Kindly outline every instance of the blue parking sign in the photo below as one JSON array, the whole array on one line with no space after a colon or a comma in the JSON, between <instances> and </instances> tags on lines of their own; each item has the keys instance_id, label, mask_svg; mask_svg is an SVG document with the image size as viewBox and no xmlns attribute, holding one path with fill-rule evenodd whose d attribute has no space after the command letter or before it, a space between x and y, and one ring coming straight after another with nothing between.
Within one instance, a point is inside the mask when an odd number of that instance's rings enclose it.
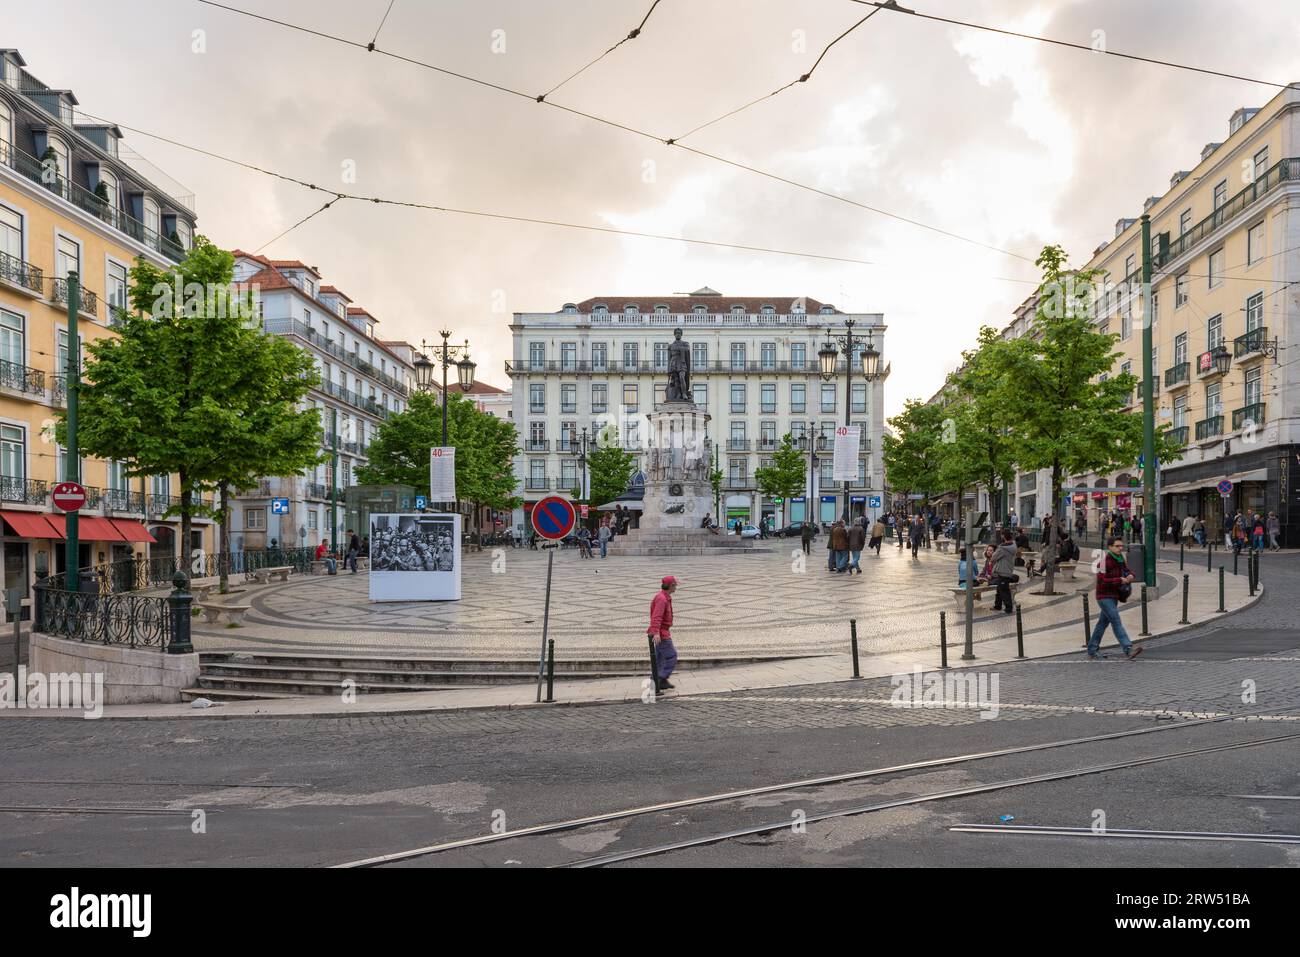
<instances>
[{"instance_id":1,"label":"blue parking sign","mask_svg":"<svg viewBox=\"0 0 1300 957\"><path fill-rule=\"evenodd\" d=\"M869 507L873 508L877 508L881 507L882 501L881 496L875 495L877 496L870 496L869 501Z\"/></svg>"},{"instance_id":2,"label":"blue parking sign","mask_svg":"<svg viewBox=\"0 0 1300 957\"><path fill-rule=\"evenodd\" d=\"M424 510L427 506L427 500L426 496L420 495L415 496L415 506L417 510Z\"/></svg>"},{"instance_id":3,"label":"blue parking sign","mask_svg":"<svg viewBox=\"0 0 1300 957\"><path fill-rule=\"evenodd\" d=\"M273 498L271 504L271 510L272 514L288 514L290 510L289 498Z\"/></svg>"}]
</instances>

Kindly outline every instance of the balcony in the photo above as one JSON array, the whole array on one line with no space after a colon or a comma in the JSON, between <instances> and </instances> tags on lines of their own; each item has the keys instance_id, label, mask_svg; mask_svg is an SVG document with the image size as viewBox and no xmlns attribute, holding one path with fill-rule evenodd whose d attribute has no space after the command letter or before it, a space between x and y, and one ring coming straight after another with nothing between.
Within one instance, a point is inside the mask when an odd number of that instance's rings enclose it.
<instances>
[{"instance_id":1,"label":"balcony","mask_svg":"<svg viewBox=\"0 0 1300 957\"><path fill-rule=\"evenodd\" d=\"M1164 386L1169 389L1189 386L1190 382L1190 362L1183 361L1165 370L1164 377Z\"/></svg>"},{"instance_id":2,"label":"balcony","mask_svg":"<svg viewBox=\"0 0 1300 957\"><path fill-rule=\"evenodd\" d=\"M1198 355L1195 365L1196 379L1201 380L1222 374L1215 361L1217 350L1223 349L1223 354L1227 353L1226 347L1220 345Z\"/></svg>"},{"instance_id":3,"label":"balcony","mask_svg":"<svg viewBox=\"0 0 1300 957\"><path fill-rule=\"evenodd\" d=\"M22 260L4 253L0 253L0 279L22 288L26 292L39 296L43 291L43 274L42 270Z\"/></svg>"},{"instance_id":4,"label":"balcony","mask_svg":"<svg viewBox=\"0 0 1300 957\"><path fill-rule=\"evenodd\" d=\"M728 438L726 441L726 447L727 451L748 451L750 448L750 441L746 439L734 438Z\"/></svg>"},{"instance_id":5,"label":"balcony","mask_svg":"<svg viewBox=\"0 0 1300 957\"><path fill-rule=\"evenodd\" d=\"M310 343L319 349L349 365L400 395L406 397L409 393L405 383L378 369L353 352L349 352L336 342L326 339L323 335L299 320L287 318L268 318L263 320L264 331L270 334L285 335L294 335Z\"/></svg>"},{"instance_id":6,"label":"balcony","mask_svg":"<svg viewBox=\"0 0 1300 957\"><path fill-rule=\"evenodd\" d=\"M1168 433L1170 439L1176 443L1181 449L1187 446L1189 435L1189 429L1186 425L1170 429Z\"/></svg>"},{"instance_id":7,"label":"balcony","mask_svg":"<svg viewBox=\"0 0 1300 957\"><path fill-rule=\"evenodd\" d=\"M45 372L4 360L0 360L0 388L22 393L43 397L45 388Z\"/></svg>"},{"instance_id":8,"label":"balcony","mask_svg":"<svg viewBox=\"0 0 1300 957\"><path fill-rule=\"evenodd\" d=\"M47 482L5 475L0 477L0 502L30 505L44 505L48 495Z\"/></svg>"},{"instance_id":9,"label":"balcony","mask_svg":"<svg viewBox=\"0 0 1300 957\"><path fill-rule=\"evenodd\" d=\"M546 478L541 478L533 476L529 476L526 482L526 490L533 491L542 491L547 490L552 487L552 483L550 479Z\"/></svg>"},{"instance_id":10,"label":"balcony","mask_svg":"<svg viewBox=\"0 0 1300 957\"><path fill-rule=\"evenodd\" d=\"M330 500L331 496L330 485L322 483L306 483L304 493L307 498L312 499L317 499Z\"/></svg>"},{"instance_id":11,"label":"balcony","mask_svg":"<svg viewBox=\"0 0 1300 957\"><path fill-rule=\"evenodd\" d=\"M151 229L121 210L111 206L99 196L62 176L50 177L42 162L8 143L0 142L0 163L33 182L58 195L71 204L173 261L180 262L185 258L186 250L179 244Z\"/></svg>"},{"instance_id":12,"label":"balcony","mask_svg":"<svg viewBox=\"0 0 1300 957\"><path fill-rule=\"evenodd\" d=\"M270 497L272 493L271 487L271 483L269 479L260 479L254 487L248 489L240 490L235 493L235 498L248 498L250 499Z\"/></svg>"},{"instance_id":13,"label":"balcony","mask_svg":"<svg viewBox=\"0 0 1300 957\"><path fill-rule=\"evenodd\" d=\"M97 319L98 315L98 298L97 294L84 288L79 288L79 313ZM68 280L55 278L51 280L51 293L50 298L52 302L66 305L68 298Z\"/></svg>"},{"instance_id":14,"label":"balcony","mask_svg":"<svg viewBox=\"0 0 1300 957\"><path fill-rule=\"evenodd\" d=\"M758 439L756 446L756 450L760 452L771 451L775 451L779 446L779 442L775 439Z\"/></svg>"},{"instance_id":15,"label":"balcony","mask_svg":"<svg viewBox=\"0 0 1300 957\"><path fill-rule=\"evenodd\" d=\"M508 376L555 373L568 375L589 374L651 374L666 375L666 364L649 360L619 360L566 362L562 360L548 360L532 361L526 360L518 363L506 361L505 370ZM816 361L793 361L731 360L693 361L690 368L692 375L753 373L763 375L774 375L782 373L800 375L818 375L819 367ZM837 373L843 374L848 366L844 359L837 363Z\"/></svg>"},{"instance_id":16,"label":"balcony","mask_svg":"<svg viewBox=\"0 0 1300 957\"><path fill-rule=\"evenodd\" d=\"M143 514L145 510L145 495L141 492L134 492L124 489L110 489L103 490L102 500L107 510Z\"/></svg>"},{"instance_id":17,"label":"balcony","mask_svg":"<svg viewBox=\"0 0 1300 957\"><path fill-rule=\"evenodd\" d=\"M747 489L753 486L748 478L741 476L731 476L726 480L725 487L729 489Z\"/></svg>"},{"instance_id":18,"label":"balcony","mask_svg":"<svg viewBox=\"0 0 1300 957\"><path fill-rule=\"evenodd\" d=\"M152 519L160 519L165 517L168 510L174 506L179 506L180 502L179 497L174 497L170 495L150 494L147 498L147 514Z\"/></svg>"},{"instance_id":19,"label":"balcony","mask_svg":"<svg viewBox=\"0 0 1300 957\"><path fill-rule=\"evenodd\" d=\"M1265 345L1268 341L1267 336L1267 327L1260 327L1234 339L1233 344L1234 359L1241 360L1263 356Z\"/></svg>"},{"instance_id":20,"label":"balcony","mask_svg":"<svg viewBox=\"0 0 1300 957\"><path fill-rule=\"evenodd\" d=\"M548 452L550 449L550 440L538 439L528 439L524 441L524 450L527 452Z\"/></svg>"},{"instance_id":21,"label":"balcony","mask_svg":"<svg viewBox=\"0 0 1300 957\"><path fill-rule=\"evenodd\" d=\"M387 419L390 413L388 409L380 406L374 398L367 398L334 382L322 382L319 387L328 394L360 409L371 415L381 419Z\"/></svg>"},{"instance_id":22,"label":"balcony","mask_svg":"<svg viewBox=\"0 0 1300 957\"><path fill-rule=\"evenodd\" d=\"M1265 417L1265 403L1257 402L1246 406L1233 412L1232 425L1234 431L1247 427L1257 427L1263 424Z\"/></svg>"},{"instance_id":23,"label":"balcony","mask_svg":"<svg viewBox=\"0 0 1300 957\"><path fill-rule=\"evenodd\" d=\"M1210 440L1223 435L1223 426L1224 418L1221 414L1196 422L1196 441Z\"/></svg>"}]
</instances>

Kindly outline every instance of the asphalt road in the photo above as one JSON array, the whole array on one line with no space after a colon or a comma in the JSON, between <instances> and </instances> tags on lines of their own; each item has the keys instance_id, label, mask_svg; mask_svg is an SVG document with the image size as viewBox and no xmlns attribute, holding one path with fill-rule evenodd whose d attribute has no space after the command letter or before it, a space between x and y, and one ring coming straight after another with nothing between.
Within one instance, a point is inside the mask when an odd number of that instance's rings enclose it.
<instances>
[{"instance_id":1,"label":"asphalt road","mask_svg":"<svg viewBox=\"0 0 1300 957\"><path fill-rule=\"evenodd\" d=\"M962 763L628 819L552 836L512 840L411 860L395 866L541 866L813 816L821 812L1151 756L1300 733L1300 720L1258 720L1258 714L1300 718L1300 624L1293 599L1300 585L1300 556L1263 556L1269 592L1257 607L1151 645L1139 661L1083 662L1081 657L997 666L999 716L987 720L978 708L899 708L890 703L890 681L840 683L644 704L339 719L108 721L25 719L0 723L0 863L7 865L329 865L549 821L800 779L1136 729L1169 728L1161 732ZM948 827L1014 817L1014 823L1091 827L1103 813L1106 827L1300 834L1300 801L1258 798L1300 796L1300 738L1246 748L1181 756L1160 763L866 813L644 858L625 866L734 865L997 866L1296 866L1300 846L953 833ZM1232 713L1244 719L1196 724L1193 715Z\"/></svg>"}]
</instances>

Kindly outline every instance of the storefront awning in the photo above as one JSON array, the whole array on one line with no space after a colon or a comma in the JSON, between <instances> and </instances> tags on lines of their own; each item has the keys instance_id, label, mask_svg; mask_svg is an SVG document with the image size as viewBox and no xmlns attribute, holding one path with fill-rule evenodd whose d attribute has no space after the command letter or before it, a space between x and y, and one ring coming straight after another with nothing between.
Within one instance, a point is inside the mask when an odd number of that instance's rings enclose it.
<instances>
[{"instance_id":1,"label":"storefront awning","mask_svg":"<svg viewBox=\"0 0 1300 957\"><path fill-rule=\"evenodd\" d=\"M116 542L129 541L114 526L110 520L93 516L81 515L78 524L78 537L81 542L104 541ZM66 538L66 516L61 514L46 514L45 518L56 530L60 539Z\"/></svg>"},{"instance_id":2,"label":"storefront awning","mask_svg":"<svg viewBox=\"0 0 1300 957\"><path fill-rule=\"evenodd\" d=\"M597 511L615 511L618 506L622 506L627 511L643 511L643 503L639 501L625 501L615 500L597 507Z\"/></svg>"},{"instance_id":3,"label":"storefront awning","mask_svg":"<svg viewBox=\"0 0 1300 957\"><path fill-rule=\"evenodd\" d=\"M156 540L141 522L131 520L114 518L108 520L126 541L156 544Z\"/></svg>"},{"instance_id":4,"label":"storefront awning","mask_svg":"<svg viewBox=\"0 0 1300 957\"><path fill-rule=\"evenodd\" d=\"M1160 489L1160 494L1174 494L1195 492L1204 489L1217 491L1216 487L1219 481L1226 479L1235 485L1244 482L1262 482L1267 481L1267 468L1261 468L1253 470L1226 475L1218 478L1212 477L1196 481L1162 485Z\"/></svg>"},{"instance_id":5,"label":"storefront awning","mask_svg":"<svg viewBox=\"0 0 1300 957\"><path fill-rule=\"evenodd\" d=\"M51 525L43 514L12 511L0 511L0 515L13 529L17 535L25 538L58 539L63 537L62 533Z\"/></svg>"}]
</instances>

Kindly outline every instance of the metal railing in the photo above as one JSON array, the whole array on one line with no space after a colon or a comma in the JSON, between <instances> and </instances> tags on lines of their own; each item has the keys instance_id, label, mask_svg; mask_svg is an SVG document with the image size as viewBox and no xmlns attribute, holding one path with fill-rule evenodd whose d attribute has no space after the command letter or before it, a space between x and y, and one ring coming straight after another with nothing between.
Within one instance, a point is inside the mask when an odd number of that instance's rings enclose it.
<instances>
[{"instance_id":1,"label":"metal railing","mask_svg":"<svg viewBox=\"0 0 1300 957\"><path fill-rule=\"evenodd\" d=\"M169 598L125 593L114 593L107 579L92 574L82 577L79 592L67 591L64 575L60 575L38 581L34 587L33 631L66 639L94 643L150 648L166 652L173 642L172 610ZM185 616L183 627L187 629L191 603L187 594L180 613Z\"/></svg>"},{"instance_id":2,"label":"metal railing","mask_svg":"<svg viewBox=\"0 0 1300 957\"><path fill-rule=\"evenodd\" d=\"M313 498L329 500L331 496L331 489L328 484L320 483L307 483L305 487L305 494L307 498Z\"/></svg>"},{"instance_id":3,"label":"metal railing","mask_svg":"<svg viewBox=\"0 0 1300 957\"><path fill-rule=\"evenodd\" d=\"M35 394L43 396L45 388L45 372L5 360L0 360L0 387L22 392Z\"/></svg>"},{"instance_id":4,"label":"metal railing","mask_svg":"<svg viewBox=\"0 0 1300 957\"><path fill-rule=\"evenodd\" d=\"M1180 447L1186 447L1189 436L1189 426L1181 426L1170 429L1168 433L1169 437Z\"/></svg>"},{"instance_id":5,"label":"metal railing","mask_svg":"<svg viewBox=\"0 0 1300 957\"><path fill-rule=\"evenodd\" d=\"M750 441L746 439L727 438L726 443L726 451L748 451L750 447Z\"/></svg>"},{"instance_id":6,"label":"metal railing","mask_svg":"<svg viewBox=\"0 0 1300 957\"><path fill-rule=\"evenodd\" d=\"M1224 418L1221 414L1201 420L1196 423L1195 432L1197 441L1213 438L1223 434L1223 424Z\"/></svg>"},{"instance_id":7,"label":"metal railing","mask_svg":"<svg viewBox=\"0 0 1300 957\"><path fill-rule=\"evenodd\" d=\"M137 492L124 489L109 488L102 491L102 500L109 510L143 514L145 510L145 496L143 492Z\"/></svg>"},{"instance_id":8,"label":"metal railing","mask_svg":"<svg viewBox=\"0 0 1300 957\"><path fill-rule=\"evenodd\" d=\"M1232 427L1234 431L1242 428L1247 422L1257 427L1265 421L1265 403L1257 402L1246 406L1233 412Z\"/></svg>"},{"instance_id":9,"label":"metal railing","mask_svg":"<svg viewBox=\"0 0 1300 957\"><path fill-rule=\"evenodd\" d=\"M545 440L528 439L524 441L524 451L529 452L545 452L550 450L550 440Z\"/></svg>"},{"instance_id":10,"label":"metal railing","mask_svg":"<svg viewBox=\"0 0 1300 957\"><path fill-rule=\"evenodd\" d=\"M85 315L97 317L98 313L98 295L82 286L79 290L79 311ZM50 280L51 284L51 300L56 303L66 304L68 300L68 280L64 278L55 278Z\"/></svg>"},{"instance_id":11,"label":"metal railing","mask_svg":"<svg viewBox=\"0 0 1300 957\"><path fill-rule=\"evenodd\" d=\"M0 253L0 278L36 293L42 293L44 279L42 270L22 260L5 253Z\"/></svg>"},{"instance_id":12,"label":"metal railing","mask_svg":"<svg viewBox=\"0 0 1300 957\"><path fill-rule=\"evenodd\" d=\"M350 352L299 320L287 318L267 318L263 320L264 332L281 335L290 334L295 335L309 342L330 355L344 362L404 397L410 393L404 382L380 370L354 352Z\"/></svg>"},{"instance_id":13,"label":"metal railing","mask_svg":"<svg viewBox=\"0 0 1300 957\"><path fill-rule=\"evenodd\" d=\"M24 477L0 476L0 501L17 504L44 505L49 492L45 481L28 479Z\"/></svg>"},{"instance_id":14,"label":"metal railing","mask_svg":"<svg viewBox=\"0 0 1300 957\"><path fill-rule=\"evenodd\" d=\"M1234 339L1234 358L1239 358L1263 351L1264 345L1267 340L1267 327L1261 326Z\"/></svg>"},{"instance_id":15,"label":"metal railing","mask_svg":"<svg viewBox=\"0 0 1300 957\"><path fill-rule=\"evenodd\" d=\"M1188 384L1190 380L1190 363L1185 361L1177 364L1165 370L1164 375L1164 385L1169 388L1182 384Z\"/></svg>"},{"instance_id":16,"label":"metal railing","mask_svg":"<svg viewBox=\"0 0 1300 957\"><path fill-rule=\"evenodd\" d=\"M508 375L553 373L570 374L667 374L667 363L650 360L622 361L618 360L566 362L562 360L521 361L517 363L507 360L504 368ZM774 374L787 373L814 375L819 374L820 368L816 361L710 360L690 364L691 374L742 373ZM838 374L847 370L847 360L838 360L836 368Z\"/></svg>"},{"instance_id":17,"label":"metal railing","mask_svg":"<svg viewBox=\"0 0 1300 957\"><path fill-rule=\"evenodd\" d=\"M526 480L526 490L546 490L552 487L552 481L548 478L537 478L530 476Z\"/></svg>"}]
</instances>

